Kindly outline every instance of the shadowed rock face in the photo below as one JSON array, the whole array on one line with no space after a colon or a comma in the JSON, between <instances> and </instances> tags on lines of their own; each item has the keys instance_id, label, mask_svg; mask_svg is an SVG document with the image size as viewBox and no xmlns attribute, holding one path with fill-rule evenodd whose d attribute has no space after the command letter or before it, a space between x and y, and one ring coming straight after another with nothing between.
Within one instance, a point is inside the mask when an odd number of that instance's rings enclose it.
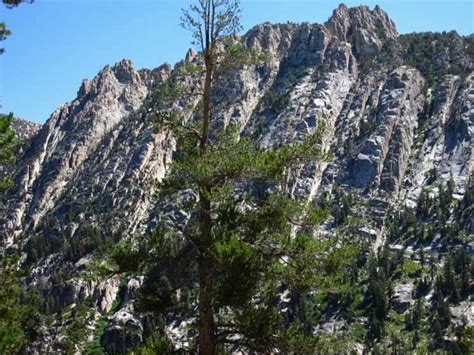
<instances>
[{"instance_id":1,"label":"shadowed rock face","mask_svg":"<svg viewBox=\"0 0 474 355\"><path fill-rule=\"evenodd\" d=\"M215 94L220 101L213 116L218 125L241 124L243 134L253 136L265 147L291 143L301 139L323 121L327 126L323 144L333 155L329 161L307 165L292 173L290 189L295 194L315 201L323 192L332 192L335 184L348 191L354 191L369 202L368 216L372 217L377 234L382 230L386 211L394 203L412 203L426 184L431 170L436 167L444 181L453 176L456 193L460 199L465 192L472 169L472 138L474 127L474 85L473 58L464 50L468 39L451 33L444 35L453 44L433 58L442 75L435 86L430 86L421 66L409 65L407 45L411 37L398 35L395 25L380 8L357 7L351 9L342 4L325 24L263 24L251 29L241 40L249 48L268 51L269 59L264 65L247 67L234 73L232 79L220 85ZM124 60L112 67L107 66L93 79L84 81L75 100L59 107L35 135L30 146L18 163L15 175L16 185L8 196L8 203L0 216L7 221L1 231L3 246L20 247L33 235L46 240L62 238L71 243L84 235L84 227L100 230L103 236L141 234L156 225L156 209L162 206L155 198L155 181L164 177L174 148L174 138L167 132L154 132L146 116L161 103L144 106L154 87L173 75L176 68L166 65L153 70L136 70L130 61ZM55 291L67 304L91 296L99 313L108 313L119 289L116 279L92 283L72 279ZM58 268L76 270L84 260L70 260L60 253L40 258L33 263L32 282L48 290L47 275ZM113 348L121 343L120 326L128 322L140 331L141 325L130 317L130 300L126 301L121 314L117 312L106 336ZM196 53L189 52L186 61L198 60Z\"/></svg>"}]
</instances>

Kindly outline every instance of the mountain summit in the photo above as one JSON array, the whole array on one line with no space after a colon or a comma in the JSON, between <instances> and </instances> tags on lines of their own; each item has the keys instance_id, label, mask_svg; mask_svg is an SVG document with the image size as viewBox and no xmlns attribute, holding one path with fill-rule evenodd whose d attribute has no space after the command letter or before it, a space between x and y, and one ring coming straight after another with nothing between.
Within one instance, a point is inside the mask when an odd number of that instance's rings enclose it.
<instances>
[{"instance_id":1,"label":"mountain summit","mask_svg":"<svg viewBox=\"0 0 474 355\"><path fill-rule=\"evenodd\" d=\"M399 35L393 22L381 8L355 7L340 5L325 24L260 24L239 39L244 46L267 52L265 64L248 65L234 73L231 81L219 84L219 104L213 112L213 119L223 125L239 124L243 135L252 137L264 147L288 144L300 140L322 122L326 125L324 144L332 159L323 163L310 163L291 173L291 188L295 196L307 198L308 202L329 203L335 214L318 232L328 235L348 226L352 217L364 219L364 225L355 225L354 236L367 236L376 248L387 238L392 248L413 249L423 245L437 255L447 251L447 244L462 245L472 253L474 229L472 201L468 200L473 188L474 78L473 37L463 37L454 32ZM152 70L136 70L129 60L105 67L91 80L84 80L74 100L59 107L33 137L31 143L16 164L14 176L16 184L6 197L7 202L1 211L1 243L4 250L20 249L32 271L26 282L41 293L52 314L59 315L73 305L88 300L92 314L90 337L98 330L97 319L106 319L107 324L100 343L109 351L122 351L141 341L145 335L146 319L133 311L134 298L144 276L86 278L86 271L93 258L121 239L131 239L150 232L158 225L157 212L171 207L156 198L157 184L167 173L175 145L174 137L167 131L154 132L148 115L161 104L152 100L155 88L177 73L185 63L199 60L198 55L190 50L185 60L173 66L166 64ZM40 353L63 350L68 323L57 317L55 331L46 328L33 348ZM397 280L392 301L405 311L414 305L413 279ZM471 302L450 305L456 324L465 318L470 326L474 325ZM181 330L184 325L173 319L169 325L170 335L176 344L184 344L193 335ZM443 225L436 222L442 206L434 205L448 184L452 190ZM318 329L333 328L349 320L328 313L327 318L322 317ZM423 232L417 229L405 217L422 219ZM429 204L427 215L419 211L421 198ZM444 227L452 226L449 244ZM403 228L402 237L393 231ZM177 101L176 105L185 107L186 103Z\"/></svg>"}]
</instances>

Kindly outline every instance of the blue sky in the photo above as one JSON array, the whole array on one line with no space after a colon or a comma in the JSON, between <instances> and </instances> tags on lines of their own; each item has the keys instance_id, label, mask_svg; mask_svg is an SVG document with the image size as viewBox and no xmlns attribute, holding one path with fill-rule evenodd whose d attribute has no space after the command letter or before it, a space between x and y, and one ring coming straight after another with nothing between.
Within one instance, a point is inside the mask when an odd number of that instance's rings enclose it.
<instances>
[{"instance_id":1,"label":"blue sky","mask_svg":"<svg viewBox=\"0 0 474 355\"><path fill-rule=\"evenodd\" d=\"M188 6L192 1L168 0L36 0L33 5L26 4L12 10L1 8L1 19L6 22L14 34L2 44L6 49L5 54L0 57L0 98L3 112L13 112L17 116L43 123L58 105L74 99L81 82L84 78L91 78L107 64L112 64L124 58L131 59L137 68L154 68L165 62L174 63L183 58L190 45L190 33L178 27L181 8ZM474 4L473 0L414 0L359 1L344 1L348 6L367 5L371 7L378 3L395 22L400 33L455 30L464 35L474 33ZM262 22L302 22L321 23L326 21L341 1L297 0L242 0L244 30Z\"/></svg>"}]
</instances>

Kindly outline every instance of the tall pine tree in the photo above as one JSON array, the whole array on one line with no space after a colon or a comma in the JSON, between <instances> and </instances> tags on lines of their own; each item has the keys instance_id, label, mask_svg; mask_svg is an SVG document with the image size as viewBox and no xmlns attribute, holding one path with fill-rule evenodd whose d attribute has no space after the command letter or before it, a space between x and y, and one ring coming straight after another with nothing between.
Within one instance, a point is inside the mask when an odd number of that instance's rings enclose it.
<instances>
[{"instance_id":1,"label":"tall pine tree","mask_svg":"<svg viewBox=\"0 0 474 355\"><path fill-rule=\"evenodd\" d=\"M289 172L306 163L325 159L327 154L321 149L322 125L299 143L263 150L258 143L240 135L239 125L219 125L214 114L221 83L243 65L262 65L263 53L255 53L239 44L235 37L240 28L240 1L224 0L200 0L183 14L183 26L192 31L194 40L200 51L196 59L185 62L168 81L158 88L154 102L160 105L151 115L157 131L170 131L176 139L176 150L169 173L160 184L161 201L176 201L175 209L183 217L179 220L169 210L160 214L158 228L146 244L147 256L143 261L148 271L148 276L137 303L138 309L161 311L174 307L180 299L182 289L192 287L196 290L199 353L204 354L215 354L220 343L261 351L286 347L279 334L282 320L277 308L283 289L290 289L301 298L317 285L318 269L323 269L324 256L334 250L334 243L314 239L311 228L327 217L324 210L290 194L288 186ZM176 106L175 101L188 102L185 109Z\"/></svg>"}]
</instances>

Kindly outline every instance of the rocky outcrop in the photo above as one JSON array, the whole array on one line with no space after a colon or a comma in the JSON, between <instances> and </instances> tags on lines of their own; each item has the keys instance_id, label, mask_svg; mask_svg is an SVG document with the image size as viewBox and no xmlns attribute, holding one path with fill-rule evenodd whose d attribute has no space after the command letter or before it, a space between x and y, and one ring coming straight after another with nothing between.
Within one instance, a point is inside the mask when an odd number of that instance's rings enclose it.
<instances>
[{"instance_id":1,"label":"rocky outcrop","mask_svg":"<svg viewBox=\"0 0 474 355\"><path fill-rule=\"evenodd\" d=\"M112 67L107 66L91 81L87 80L83 82L75 100L58 108L43 126L34 139L29 149L20 163L16 178L17 182L9 211L9 221L7 225L7 238L2 241L7 245L13 241L13 237L26 228L34 229L45 215L57 205L57 200L64 194L66 186L83 171L84 164L95 152L105 137L114 140L119 124L142 105L152 85L166 76L170 68L165 66L153 71L136 71L130 61L125 60Z\"/></svg>"},{"instance_id":2,"label":"rocky outcrop","mask_svg":"<svg viewBox=\"0 0 474 355\"><path fill-rule=\"evenodd\" d=\"M133 313L133 308L127 306L116 313L108 319L109 323L106 329L102 340L105 350L109 353L125 353L128 348L139 345L143 338L143 326L141 322L137 320Z\"/></svg>"},{"instance_id":3,"label":"rocky outcrop","mask_svg":"<svg viewBox=\"0 0 474 355\"><path fill-rule=\"evenodd\" d=\"M24 153L25 149L31 144L31 140L37 133L41 126L41 125L30 121L15 117L14 117L12 121L11 126L15 134L15 146L14 153L15 157L21 157ZM9 161L7 162L0 163L0 181L11 176L15 170L15 161ZM0 113L0 117L3 116L7 116Z\"/></svg>"},{"instance_id":4,"label":"rocky outcrop","mask_svg":"<svg viewBox=\"0 0 474 355\"><path fill-rule=\"evenodd\" d=\"M33 122L20 118L14 118L13 122L12 123L12 128L15 132L16 136L17 139L22 140L28 140L34 137L37 133L41 127L41 125L37 123Z\"/></svg>"},{"instance_id":5,"label":"rocky outcrop","mask_svg":"<svg viewBox=\"0 0 474 355\"><path fill-rule=\"evenodd\" d=\"M380 185L387 190L397 191L401 176L404 175L417 125L418 115L422 108L423 99L420 95L423 87L423 80L419 72L413 69L401 67L390 74L378 100L379 105L375 106L374 131L365 142L357 156L352 163L350 175L355 187L375 187Z\"/></svg>"},{"instance_id":6,"label":"rocky outcrop","mask_svg":"<svg viewBox=\"0 0 474 355\"><path fill-rule=\"evenodd\" d=\"M341 41L352 43L354 53L359 59L373 56L379 52L387 39L397 38L398 34L395 24L381 8L377 6L372 10L365 6L350 8L342 4L334 11L333 15L326 24L326 27L330 29Z\"/></svg>"},{"instance_id":7,"label":"rocky outcrop","mask_svg":"<svg viewBox=\"0 0 474 355\"><path fill-rule=\"evenodd\" d=\"M395 287L392 301L394 309L399 313L402 314L411 306L414 304L413 294L414 290L414 286L411 284L400 284Z\"/></svg>"},{"instance_id":8,"label":"rocky outcrop","mask_svg":"<svg viewBox=\"0 0 474 355\"><path fill-rule=\"evenodd\" d=\"M248 66L220 85L221 90L216 93L219 104L214 119L224 125L239 124L245 133L255 136L266 146L291 142L302 137L324 121L328 129L324 144L334 153L334 160L319 166L310 166L294 173L293 188L296 194L315 197L319 190L330 190L334 183L341 183L368 192L398 193L410 167L414 164L413 147L418 133L420 116L428 115L432 126L457 97L451 115L464 114L463 119L452 119L438 127L445 137L446 153L436 156L445 175L452 172L459 177L460 194L470 172L470 112L460 113L470 103L469 84L471 77L446 76L435 92L425 91L426 80L416 68L404 66L393 69L376 64L371 68L362 68L362 57L372 57L381 52L386 41L397 39L398 34L394 24L378 6L371 10L366 7L348 8L342 4L325 25L313 24L260 25L249 31L241 40L252 49L267 51L269 59L265 64ZM19 165L16 175L16 190L12 193L3 243L9 245L19 233L41 233L45 219L52 217L63 225L56 233L72 236L81 232L81 226L87 223L101 228L112 234L121 232L140 233L153 219L155 185L150 183L164 176L174 144L168 132L153 132L143 104L152 87L172 75L173 69L166 65L154 70L135 70L130 61L123 61L112 67L107 66L92 80L84 80L75 100L59 108L42 128ZM439 143L433 143L434 135L427 136L420 159L427 156L427 150L440 151ZM425 158L422 171L432 169L433 159ZM430 99L433 103L432 112L424 112ZM196 53L188 53L187 60L196 60ZM416 180L423 184L421 172L417 170ZM416 196L416 189L411 189L409 194Z\"/></svg>"},{"instance_id":9,"label":"rocky outcrop","mask_svg":"<svg viewBox=\"0 0 474 355\"><path fill-rule=\"evenodd\" d=\"M220 126L239 125L243 134L252 137L266 148L301 140L323 122L326 128L322 144L332 155L328 161L310 163L291 172L289 187L293 194L311 202L337 189L356 194L361 202L357 212L367 220L367 226L359 232L372 238L378 246L384 233L385 218L390 207L399 204L414 204L422 188L430 183L430 175L436 169L442 181L454 178L456 199L462 199L473 171L474 91L473 58L465 51L467 39L455 34L425 34L420 37L431 41L435 56L420 63L417 56L406 50L411 35L399 36L394 24L380 8L357 7L351 9L342 4L325 24L260 24L240 39L245 46L268 53L266 63L246 65L218 84L214 99L218 104L213 111L213 121ZM171 161L175 143L172 135L166 130L154 130L149 119L149 114L162 106L153 97L154 87L175 74L182 62L173 67L165 65L153 70L136 70L130 61L124 60L113 66L107 66L93 79L83 81L75 100L59 107L35 135L15 171L16 187L9 192L7 209L1 211L1 218L6 221L0 228L2 246L19 248L29 254L25 261L33 267L29 284L60 300L60 305L65 306L86 298L92 299L94 308L103 316L109 317L102 344L110 351L123 350L123 343L138 343L143 337L143 323L133 314L133 298L144 279L137 277L126 280L124 286L115 278L106 278L100 281L84 281L83 274L98 243L114 243L121 238L131 239L157 227L157 210L170 206L156 198L157 182L164 177ZM411 285L400 285L393 300L402 313L411 304ZM169 336L183 346L189 338L187 325L178 322L168 326ZM435 86L425 67L426 61L431 61L439 78ZM65 279L53 285L49 275L66 274ZM188 51L186 62L200 60L196 53ZM120 298L120 308L117 312L111 305ZM323 330L340 326L332 321ZM182 108L186 103L179 101L174 104ZM328 223L324 233L332 232ZM470 220L466 211L463 219Z\"/></svg>"}]
</instances>

